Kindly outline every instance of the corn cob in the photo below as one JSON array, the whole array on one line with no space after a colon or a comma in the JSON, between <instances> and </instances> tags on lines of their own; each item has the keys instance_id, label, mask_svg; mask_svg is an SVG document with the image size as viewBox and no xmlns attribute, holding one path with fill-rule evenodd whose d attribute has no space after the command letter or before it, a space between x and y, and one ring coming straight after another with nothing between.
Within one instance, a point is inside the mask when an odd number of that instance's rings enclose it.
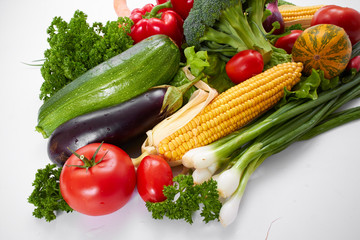
<instances>
[{"instance_id":1,"label":"corn cob","mask_svg":"<svg viewBox=\"0 0 360 240\"><path fill-rule=\"evenodd\" d=\"M318 10L325 5L305 6L301 6L285 5L281 5L283 6L279 6L279 10L283 18L285 25L285 27L290 26L296 24L300 24L305 28L309 27L313 16L316 12Z\"/></svg>"},{"instance_id":2,"label":"corn cob","mask_svg":"<svg viewBox=\"0 0 360 240\"><path fill-rule=\"evenodd\" d=\"M173 162L177 162L181 159L185 152L197 147L204 146L221 138L245 125L276 104L283 96L285 87L290 90L300 79L302 68L302 63L289 62L289 63L280 64L231 88L219 95L196 116L183 127L161 141L158 146L158 153L164 156L170 164Z\"/></svg>"}]
</instances>

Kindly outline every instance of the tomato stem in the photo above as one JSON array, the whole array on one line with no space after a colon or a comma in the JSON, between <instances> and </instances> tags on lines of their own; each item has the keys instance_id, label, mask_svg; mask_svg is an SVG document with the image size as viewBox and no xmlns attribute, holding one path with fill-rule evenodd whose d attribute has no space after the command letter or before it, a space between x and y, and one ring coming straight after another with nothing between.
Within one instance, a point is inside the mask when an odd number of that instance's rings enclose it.
<instances>
[{"instance_id":1,"label":"tomato stem","mask_svg":"<svg viewBox=\"0 0 360 240\"><path fill-rule=\"evenodd\" d=\"M106 155L108 151L105 152L105 153L98 162L95 162L95 158L100 150L103 143L102 141L101 143L92 156L90 160L83 155L80 155L71 149L69 148L68 147L69 151L70 151L83 162L83 165L67 165L65 166L73 167L86 168L86 170L87 170L92 167L95 166L101 162L103 162L102 161Z\"/></svg>"}]
</instances>

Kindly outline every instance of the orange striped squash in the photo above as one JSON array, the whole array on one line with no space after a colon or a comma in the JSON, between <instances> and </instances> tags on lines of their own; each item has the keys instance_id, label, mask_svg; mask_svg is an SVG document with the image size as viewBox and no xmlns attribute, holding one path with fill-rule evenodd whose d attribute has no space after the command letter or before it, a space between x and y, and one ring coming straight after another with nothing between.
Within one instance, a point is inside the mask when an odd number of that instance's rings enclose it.
<instances>
[{"instance_id":1,"label":"orange striped squash","mask_svg":"<svg viewBox=\"0 0 360 240\"><path fill-rule=\"evenodd\" d=\"M330 79L339 75L346 67L350 59L352 48L350 40L343 28L329 24L321 24L305 29L303 33L299 36L294 45L292 51L292 57L295 62L302 62L304 66L303 74L310 74L313 68L317 70L319 69L324 71L325 78Z\"/></svg>"}]
</instances>

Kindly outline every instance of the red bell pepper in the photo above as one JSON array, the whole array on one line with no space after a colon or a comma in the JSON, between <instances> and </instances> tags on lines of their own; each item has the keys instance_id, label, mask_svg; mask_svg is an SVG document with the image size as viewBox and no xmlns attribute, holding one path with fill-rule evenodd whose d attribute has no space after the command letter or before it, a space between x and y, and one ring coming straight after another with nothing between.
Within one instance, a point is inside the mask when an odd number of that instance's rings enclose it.
<instances>
[{"instance_id":1,"label":"red bell pepper","mask_svg":"<svg viewBox=\"0 0 360 240\"><path fill-rule=\"evenodd\" d=\"M186 19L190 11L193 6L193 0L157 0L157 4L162 4L168 1L171 1L172 7L173 5L173 10L179 14L184 20Z\"/></svg>"},{"instance_id":2,"label":"red bell pepper","mask_svg":"<svg viewBox=\"0 0 360 240\"><path fill-rule=\"evenodd\" d=\"M168 9L172 7L171 2L166 2L166 3L159 5L148 4L141 8L134 9L131 13L130 18L133 20L134 24L131 29L130 35L136 44L137 43L146 38L158 34L163 34L168 36L180 47L182 43L184 37L183 32L183 20L179 14L178 15L175 11Z\"/></svg>"}]
</instances>

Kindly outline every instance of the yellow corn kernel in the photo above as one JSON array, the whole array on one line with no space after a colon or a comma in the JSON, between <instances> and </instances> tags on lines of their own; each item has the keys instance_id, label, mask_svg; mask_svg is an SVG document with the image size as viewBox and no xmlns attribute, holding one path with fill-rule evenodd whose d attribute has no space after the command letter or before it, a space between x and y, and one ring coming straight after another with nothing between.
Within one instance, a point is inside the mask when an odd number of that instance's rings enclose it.
<instances>
[{"instance_id":1,"label":"yellow corn kernel","mask_svg":"<svg viewBox=\"0 0 360 240\"><path fill-rule=\"evenodd\" d=\"M284 86L290 90L300 79L301 73L303 67L302 63L289 62L289 63L280 64L231 88L219 95L195 117L183 127L161 141L158 147L159 153L165 157L169 162L180 160L185 153L190 149L206 145L219 139L238 129L251 121L255 118L275 105L282 97L284 93Z\"/></svg>"},{"instance_id":2,"label":"yellow corn kernel","mask_svg":"<svg viewBox=\"0 0 360 240\"><path fill-rule=\"evenodd\" d=\"M321 7L325 6L326 5L305 6L281 5L283 6L279 6L279 10L283 18L286 27L295 24L300 24L305 28L309 27L311 23L311 20L314 15Z\"/></svg>"},{"instance_id":3,"label":"yellow corn kernel","mask_svg":"<svg viewBox=\"0 0 360 240\"><path fill-rule=\"evenodd\" d=\"M316 11L325 5L316 5L314 6L283 6L285 7L280 6L279 9L280 13L281 13L284 20L285 21L290 21L303 18L312 18Z\"/></svg>"}]
</instances>

